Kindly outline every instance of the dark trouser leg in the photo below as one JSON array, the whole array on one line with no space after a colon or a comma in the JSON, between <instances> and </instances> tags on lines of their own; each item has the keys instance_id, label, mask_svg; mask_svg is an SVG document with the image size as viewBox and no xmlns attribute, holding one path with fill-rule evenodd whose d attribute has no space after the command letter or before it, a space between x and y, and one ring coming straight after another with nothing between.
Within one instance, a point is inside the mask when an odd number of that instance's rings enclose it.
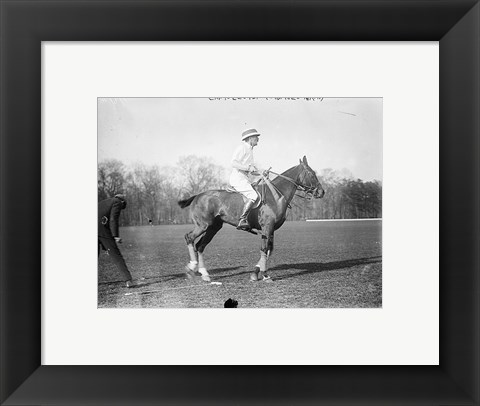
<instances>
[{"instance_id":1,"label":"dark trouser leg","mask_svg":"<svg viewBox=\"0 0 480 406\"><path fill-rule=\"evenodd\" d=\"M123 277L124 281L132 280L132 276L128 269L124 259L114 239L105 238L99 237L99 240L101 243L107 250L111 259L113 260Z\"/></svg>"},{"instance_id":2,"label":"dark trouser leg","mask_svg":"<svg viewBox=\"0 0 480 406\"><path fill-rule=\"evenodd\" d=\"M102 250L106 250L106 248L105 248L99 238L98 243L98 257L99 257Z\"/></svg>"},{"instance_id":3,"label":"dark trouser leg","mask_svg":"<svg viewBox=\"0 0 480 406\"><path fill-rule=\"evenodd\" d=\"M247 219L250 212L255 202L255 201L249 199L245 204L242 215L240 216L240 220L237 229L247 230L251 228L249 224Z\"/></svg>"}]
</instances>

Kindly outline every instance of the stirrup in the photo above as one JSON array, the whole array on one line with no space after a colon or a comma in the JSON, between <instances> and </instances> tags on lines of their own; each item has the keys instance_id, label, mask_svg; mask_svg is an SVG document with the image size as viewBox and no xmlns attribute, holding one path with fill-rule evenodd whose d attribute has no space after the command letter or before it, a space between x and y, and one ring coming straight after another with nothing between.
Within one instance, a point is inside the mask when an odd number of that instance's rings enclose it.
<instances>
[{"instance_id":1,"label":"stirrup","mask_svg":"<svg viewBox=\"0 0 480 406\"><path fill-rule=\"evenodd\" d=\"M244 219L240 221L236 228L239 230L247 231L251 230L251 227L247 220L244 220Z\"/></svg>"},{"instance_id":2,"label":"stirrup","mask_svg":"<svg viewBox=\"0 0 480 406\"><path fill-rule=\"evenodd\" d=\"M244 231L251 233L255 235L258 235L258 233L253 229L249 227L249 228L238 227L237 225L237 230Z\"/></svg>"},{"instance_id":3,"label":"stirrup","mask_svg":"<svg viewBox=\"0 0 480 406\"><path fill-rule=\"evenodd\" d=\"M240 224L235 228L238 230L245 231L251 233L255 235L258 235L257 230L256 232L253 228L252 229L248 223L248 226L241 226Z\"/></svg>"}]
</instances>

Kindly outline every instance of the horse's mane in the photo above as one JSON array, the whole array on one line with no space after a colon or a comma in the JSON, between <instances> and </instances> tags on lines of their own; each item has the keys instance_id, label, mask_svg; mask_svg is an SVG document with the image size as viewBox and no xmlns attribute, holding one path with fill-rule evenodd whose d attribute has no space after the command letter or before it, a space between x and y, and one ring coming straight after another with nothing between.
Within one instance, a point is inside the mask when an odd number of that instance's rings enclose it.
<instances>
[{"instance_id":1,"label":"horse's mane","mask_svg":"<svg viewBox=\"0 0 480 406\"><path fill-rule=\"evenodd\" d=\"M290 172L291 172L296 169L299 165L295 165L297 166L294 166L281 173L282 176L290 177L289 176ZM276 176L271 182L274 184L282 179L283 178L280 176ZM263 180L262 181L263 183Z\"/></svg>"}]
</instances>

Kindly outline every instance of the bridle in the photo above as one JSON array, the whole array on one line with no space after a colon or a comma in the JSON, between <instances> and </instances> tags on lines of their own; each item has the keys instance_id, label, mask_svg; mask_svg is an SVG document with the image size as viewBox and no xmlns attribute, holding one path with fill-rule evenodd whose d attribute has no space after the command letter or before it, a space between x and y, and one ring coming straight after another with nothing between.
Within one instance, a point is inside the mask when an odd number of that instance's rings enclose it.
<instances>
[{"instance_id":1,"label":"bridle","mask_svg":"<svg viewBox=\"0 0 480 406\"><path fill-rule=\"evenodd\" d=\"M306 166L302 164L303 169L299 177L301 180L297 183L292 179L288 177L281 174L276 173L270 170L270 169L266 171L268 176L269 172L284 179L290 182L295 185L296 189L301 191L305 193L305 195L294 194L297 196L309 200L313 199L316 190L318 189L316 185L311 184L307 185L304 184L307 177L310 174ZM282 193L276 188L280 194ZM303 174L303 180L301 178Z\"/></svg>"}]
</instances>

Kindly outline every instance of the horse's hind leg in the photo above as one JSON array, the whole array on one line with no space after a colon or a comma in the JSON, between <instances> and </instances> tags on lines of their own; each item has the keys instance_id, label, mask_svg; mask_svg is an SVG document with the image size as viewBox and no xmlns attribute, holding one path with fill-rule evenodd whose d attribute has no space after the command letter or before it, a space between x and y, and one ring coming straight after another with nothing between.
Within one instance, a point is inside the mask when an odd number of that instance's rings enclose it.
<instances>
[{"instance_id":1,"label":"horse's hind leg","mask_svg":"<svg viewBox=\"0 0 480 406\"><path fill-rule=\"evenodd\" d=\"M196 238L197 238L206 232L208 225L195 224L195 228L191 231L185 234L185 238L187 246L189 252L190 260L186 267L186 272L188 277L191 278L195 276L195 270L198 264L198 254L194 246L194 242Z\"/></svg>"},{"instance_id":2,"label":"horse's hind leg","mask_svg":"<svg viewBox=\"0 0 480 406\"><path fill-rule=\"evenodd\" d=\"M196 245L196 249L198 253L198 267L199 265L198 271L202 274L202 279L208 282L210 281L209 275L205 265L203 253L206 247L210 242L216 234L223 226L223 221L217 216L211 226L210 224L202 238L198 241Z\"/></svg>"}]
</instances>

